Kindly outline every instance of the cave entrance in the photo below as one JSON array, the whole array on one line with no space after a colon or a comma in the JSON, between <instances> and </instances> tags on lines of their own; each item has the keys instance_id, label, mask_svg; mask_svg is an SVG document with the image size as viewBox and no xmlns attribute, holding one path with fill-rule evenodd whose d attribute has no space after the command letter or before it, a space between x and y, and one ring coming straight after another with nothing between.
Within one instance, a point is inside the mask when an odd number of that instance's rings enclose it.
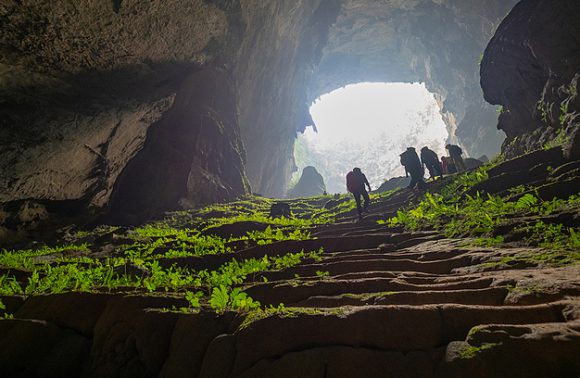
<instances>
[{"instance_id":1,"label":"cave entrance","mask_svg":"<svg viewBox=\"0 0 580 378\"><path fill-rule=\"evenodd\" d=\"M304 134L300 134L295 144L294 153L298 169L291 181L296 182L305 166L314 166L323 176L329 193L345 193L345 175L354 167L360 167L366 175L374 190L387 179L404 175L404 168L400 165L399 156L407 147L416 147L418 154L423 146L428 146L441 156L449 134L441 115L441 109L434 96L422 83L360 83L347 86L321 96L311 106L310 111L317 129L308 127Z\"/></svg>"}]
</instances>

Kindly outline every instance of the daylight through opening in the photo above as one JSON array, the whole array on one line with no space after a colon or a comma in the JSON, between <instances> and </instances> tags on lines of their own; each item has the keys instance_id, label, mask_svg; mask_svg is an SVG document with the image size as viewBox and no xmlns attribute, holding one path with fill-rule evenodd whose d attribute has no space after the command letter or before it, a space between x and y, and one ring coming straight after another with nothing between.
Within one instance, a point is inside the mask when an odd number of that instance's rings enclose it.
<instances>
[{"instance_id":1,"label":"daylight through opening","mask_svg":"<svg viewBox=\"0 0 580 378\"><path fill-rule=\"evenodd\" d=\"M345 193L345 175L354 167L360 167L375 190L387 179L404 175L404 169L400 164L399 155L408 147L415 147L418 153L423 146L427 146L442 156L445 151L444 147L449 135L440 113L440 108L433 94L428 91L423 83L360 83L347 86L322 96L312 104L310 111L318 132L309 127L304 134L300 134L295 145L295 157L298 170L291 181L296 182L305 166L314 166L324 178L328 193Z\"/></svg>"}]
</instances>

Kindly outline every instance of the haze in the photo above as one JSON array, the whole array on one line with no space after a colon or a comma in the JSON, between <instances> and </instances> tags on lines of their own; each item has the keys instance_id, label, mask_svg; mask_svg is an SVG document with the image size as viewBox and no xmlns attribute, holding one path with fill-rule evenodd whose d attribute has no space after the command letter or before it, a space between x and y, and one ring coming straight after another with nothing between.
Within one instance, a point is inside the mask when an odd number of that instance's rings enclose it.
<instances>
[{"instance_id":1,"label":"haze","mask_svg":"<svg viewBox=\"0 0 580 378\"><path fill-rule=\"evenodd\" d=\"M300 175L304 166L313 165L323 175L329 193L346 192L344 175L354 167L360 167L367 176L373 188L377 188L388 178L404 175L404 170L399 161L399 154L412 145L419 151L425 144L442 156L449 135L441 116L439 107L433 95L426 89L424 84L414 83L361 83L347 86L322 96L311 106L310 111L318 131L308 128L304 134L299 135L296 145L295 154L298 170L293 181Z\"/></svg>"}]
</instances>

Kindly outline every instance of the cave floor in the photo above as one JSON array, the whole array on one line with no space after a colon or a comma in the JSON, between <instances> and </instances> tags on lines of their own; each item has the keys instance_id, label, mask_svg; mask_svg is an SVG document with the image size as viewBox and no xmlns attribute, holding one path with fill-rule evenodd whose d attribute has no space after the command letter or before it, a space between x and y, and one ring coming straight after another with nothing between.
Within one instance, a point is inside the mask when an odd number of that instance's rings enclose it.
<instances>
[{"instance_id":1,"label":"cave floor","mask_svg":"<svg viewBox=\"0 0 580 378\"><path fill-rule=\"evenodd\" d=\"M0 322L0 338L4 346L0 358L3 376L324 377L428 377L432 376L481 377L499 376L576 377L580 372L580 257L577 247L579 203L567 188L574 188L579 162L555 162L549 151L527 159L550 168L514 185L514 170L523 166L509 161L486 169L485 175L462 186L465 202L488 207L501 202L513 211L499 221L491 210L492 232L483 236L467 232L452 234L446 226L463 218L455 227L475 221L466 215L449 217L449 209L433 195L407 189L374 195L369 214L359 222L351 200L344 196L328 196L288 201L295 216L291 220L266 218L272 200L254 198L195 211L172 213L160 222L138 228L101 227L87 232L67 233L61 240L69 245L58 249L16 251L27 257L11 264L4 251L2 274L4 317ZM468 179L457 176L428 184L430 193L445 193L445 187L460 191L455 183ZM468 193L475 189L499 195L479 201ZM563 193L559 203L542 197L557 187ZM432 222L409 227L412 217ZM14 282L13 293L9 293L7 282ZM549 206L551 211L535 212ZM513 178L506 185L505 175Z\"/></svg>"}]
</instances>

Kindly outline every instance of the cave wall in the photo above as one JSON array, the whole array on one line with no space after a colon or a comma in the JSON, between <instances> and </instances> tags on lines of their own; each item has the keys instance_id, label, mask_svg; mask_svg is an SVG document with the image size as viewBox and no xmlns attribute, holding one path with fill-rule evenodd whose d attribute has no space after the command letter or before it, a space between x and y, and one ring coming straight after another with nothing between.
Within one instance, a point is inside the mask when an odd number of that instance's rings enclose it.
<instances>
[{"instance_id":1,"label":"cave wall","mask_svg":"<svg viewBox=\"0 0 580 378\"><path fill-rule=\"evenodd\" d=\"M489 125L496 112L481 99L477 73L479 57L494 29L516 1L445 0L384 1L380 0L173 0L169 1L9 0L0 4L0 203L6 204L0 218L16 220L23 207L45 206L67 201L78 201L78 209L108 207L119 214L152 214L161 210L193 206L234 197L249 191L246 174L254 192L272 196L283 196L293 165L293 145L296 134L312 123L308 107L318 96L346 84L362 81L423 81L436 94L450 131L471 155L491 154L501 136ZM210 103L203 99L213 96L220 101Z\"/></svg>"},{"instance_id":2,"label":"cave wall","mask_svg":"<svg viewBox=\"0 0 580 378\"><path fill-rule=\"evenodd\" d=\"M328 30L338 14L341 2L333 0L311 0L279 1L247 0L241 2L244 22L246 26L244 37L237 60L236 73L239 97L240 124L247 153L247 173L255 192L280 198L285 194L286 184L294 167L293 160L293 148L297 130L304 130L305 126L312 124L309 112L309 101L306 95L306 87L320 58L320 52L325 44Z\"/></svg>"},{"instance_id":3,"label":"cave wall","mask_svg":"<svg viewBox=\"0 0 580 378\"><path fill-rule=\"evenodd\" d=\"M249 185L244 173L244 151L239 133L237 118L236 99L231 79L225 70L205 69L190 75L183 83L176 96L173 106L158 122L150 127L144 147L136 157L131 160L115 184L110 204L110 212L116 224L132 224L146 220L168 210L178 210L227 200L249 191Z\"/></svg>"},{"instance_id":4,"label":"cave wall","mask_svg":"<svg viewBox=\"0 0 580 378\"><path fill-rule=\"evenodd\" d=\"M483 51L498 24L517 1L444 1L422 0L411 1L341 0L343 1L312 2L243 2L245 33L237 64L240 122L248 156L247 171L254 190L265 195L279 196L284 193L288 177L294 166L292 154L294 133L303 131L304 127L312 124L308 109L311 103L321 95L348 84L366 81L426 82L428 89L434 93L441 104L443 118L447 125L453 142L460 143L471 156L496 155L506 135L493 128L497 117L496 109L483 100L479 82L479 63Z\"/></svg>"},{"instance_id":5,"label":"cave wall","mask_svg":"<svg viewBox=\"0 0 580 378\"><path fill-rule=\"evenodd\" d=\"M232 198L249 191L242 167L244 154L237 123L237 117L230 74L212 76L223 100L217 107L221 114L210 113L217 106L197 103L197 111L203 108L214 123L214 131L207 127L201 132L195 127L190 128L184 140L200 139L189 147L189 158L194 159L191 172L173 169L180 161L170 162L160 158L142 156L155 149L145 145L157 136L179 128L167 121L168 117L176 118L176 94L181 91L192 102L191 76L210 66L224 67L224 61L233 60L234 51L224 48L236 34L237 22L231 22L231 2L194 0L152 1L4 1L0 6L0 202L0 224L17 224L28 220L31 206L38 210L36 217L81 215L88 207L101 208L109 204L113 192L119 192L110 208L124 212L130 209L152 213L157 210L175 208L177 204L208 203L226 197ZM147 192L159 187L158 177L146 180L126 170L135 159L149 162L144 171L168 172L174 176L164 178L174 183L181 180L182 188L174 189L172 195L162 191L158 201L143 202ZM204 156L213 159L216 155L232 157L225 169L223 161L204 161ZM141 182L139 187L129 180L118 180L121 175ZM127 197L128 188L144 189ZM202 90L212 93L207 84ZM192 195L200 187L207 188ZM165 133L158 131L165 126Z\"/></svg>"},{"instance_id":6,"label":"cave wall","mask_svg":"<svg viewBox=\"0 0 580 378\"><path fill-rule=\"evenodd\" d=\"M501 24L485 51L481 66L481 84L486 100L493 104L503 105L497 127L506 133L507 139L503 148L508 156L514 156L530 150L541 148L557 138L569 144L568 151L572 148L571 141L578 138L580 103L577 88L580 75L580 24L577 19L580 12L580 2L573 0L546 1L542 0L523 0L515 7Z\"/></svg>"},{"instance_id":7,"label":"cave wall","mask_svg":"<svg viewBox=\"0 0 580 378\"><path fill-rule=\"evenodd\" d=\"M504 136L488 126L495 116L495 109L483 100L479 86L479 62L481 55L495 28L516 1L395 1L391 2L350 0L345 2L341 14L330 32L331 36L316 74L316 81L309 89L310 99L351 82L371 81L425 82L428 89L436 95L442 106L442 112L453 142L459 142L471 156L490 155L497 153Z\"/></svg>"}]
</instances>

